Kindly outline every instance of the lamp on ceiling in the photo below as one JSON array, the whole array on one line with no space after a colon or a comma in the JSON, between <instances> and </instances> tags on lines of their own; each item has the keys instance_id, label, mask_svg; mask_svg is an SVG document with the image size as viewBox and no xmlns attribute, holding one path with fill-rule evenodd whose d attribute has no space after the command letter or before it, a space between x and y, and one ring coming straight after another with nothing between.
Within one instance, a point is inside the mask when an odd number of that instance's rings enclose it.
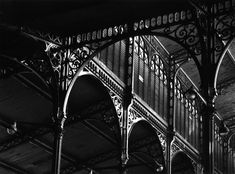
<instances>
[{"instance_id":1,"label":"lamp on ceiling","mask_svg":"<svg viewBox=\"0 0 235 174\"><path fill-rule=\"evenodd\" d=\"M7 133L11 135L13 135L18 131L17 127L17 123L15 121L14 123L10 125L7 129Z\"/></svg>"},{"instance_id":2,"label":"lamp on ceiling","mask_svg":"<svg viewBox=\"0 0 235 174\"><path fill-rule=\"evenodd\" d=\"M221 121L219 128L219 134L223 136L223 135L227 135L229 131L229 128L225 125L224 121Z\"/></svg>"},{"instance_id":3,"label":"lamp on ceiling","mask_svg":"<svg viewBox=\"0 0 235 174\"><path fill-rule=\"evenodd\" d=\"M158 162L159 161L154 160L155 165L157 166L155 170L157 174L158 173L159 173L163 171L164 169L163 165Z\"/></svg>"},{"instance_id":4,"label":"lamp on ceiling","mask_svg":"<svg viewBox=\"0 0 235 174\"><path fill-rule=\"evenodd\" d=\"M158 173L162 172L164 168L163 167L161 164L157 169L156 167L156 172Z\"/></svg>"}]
</instances>

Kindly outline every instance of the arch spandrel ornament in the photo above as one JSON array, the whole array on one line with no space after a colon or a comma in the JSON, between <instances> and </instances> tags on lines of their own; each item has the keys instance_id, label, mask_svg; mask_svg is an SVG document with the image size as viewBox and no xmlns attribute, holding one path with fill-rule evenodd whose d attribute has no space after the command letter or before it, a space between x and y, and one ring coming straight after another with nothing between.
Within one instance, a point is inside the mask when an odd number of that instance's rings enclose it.
<instances>
[{"instance_id":1,"label":"arch spandrel ornament","mask_svg":"<svg viewBox=\"0 0 235 174\"><path fill-rule=\"evenodd\" d=\"M111 98L116 109L117 115L119 119L120 124L122 127L121 123L122 125L121 120L123 118L121 118L123 114L123 112L122 99L116 94L111 90L109 90L109 94Z\"/></svg>"},{"instance_id":2,"label":"arch spandrel ornament","mask_svg":"<svg viewBox=\"0 0 235 174\"><path fill-rule=\"evenodd\" d=\"M191 159L191 161L194 171L195 174L197 174L198 166L198 165L195 161Z\"/></svg>"},{"instance_id":3,"label":"arch spandrel ornament","mask_svg":"<svg viewBox=\"0 0 235 174\"><path fill-rule=\"evenodd\" d=\"M142 118L141 115L136 112L138 111L134 111L136 110L130 106L129 108L128 123L128 134L130 132L135 123L136 123L141 120L144 120L143 116Z\"/></svg>"},{"instance_id":4,"label":"arch spandrel ornament","mask_svg":"<svg viewBox=\"0 0 235 174\"><path fill-rule=\"evenodd\" d=\"M53 45L53 43L49 44L50 48L45 50L49 51L50 49L53 54L57 52L63 51L67 50L66 56L66 60L61 64L66 63L67 74L65 78L67 79L67 83L69 83L81 68L84 67L87 62L97 55L97 53L118 41L135 36L148 35L153 35L165 37L180 45L188 51L191 56L196 62L196 64L199 64L195 55L200 55L200 47L198 33L197 28L193 19L193 11L187 10L189 11L181 10L183 11L173 13L138 21L131 24L126 24L96 31L69 37L63 46Z\"/></svg>"},{"instance_id":5,"label":"arch spandrel ornament","mask_svg":"<svg viewBox=\"0 0 235 174\"><path fill-rule=\"evenodd\" d=\"M224 15L218 15L220 16L216 17L216 29L218 34L221 39L221 40L225 42L230 40L234 38L235 36L235 9L234 11L233 7L229 7L231 8L227 10L227 13L222 14Z\"/></svg>"},{"instance_id":6,"label":"arch spandrel ornament","mask_svg":"<svg viewBox=\"0 0 235 174\"><path fill-rule=\"evenodd\" d=\"M172 159L174 155L178 152L182 151L173 141L171 145L171 150L170 154L171 158Z\"/></svg>"},{"instance_id":7,"label":"arch spandrel ornament","mask_svg":"<svg viewBox=\"0 0 235 174\"><path fill-rule=\"evenodd\" d=\"M67 86L80 68L96 55L99 51L116 42L133 36L150 35L163 36L177 43L187 50L190 55L195 61L198 67L200 64L196 57L196 56L201 54L201 50L200 39L198 31L198 24L196 21L202 13L200 10L196 10L193 8L183 9L176 12L152 17L148 18L128 24L123 24L116 26L112 26L85 33L83 33L67 37L64 43L65 38L61 39L60 37L52 36L28 29L29 28L21 28L21 31L34 38L38 38L46 43L47 47L46 51L51 51L52 53L61 52L59 51L66 52L66 61L61 64L67 64L66 70L67 74L64 79L67 81ZM215 17L216 15L216 32L218 36L218 40L226 41L234 37L234 2L227 0L222 3L216 2L213 5L216 10ZM220 44L215 47L218 53L220 50L224 50L224 45ZM203 4L199 4L201 5L203 10Z\"/></svg>"},{"instance_id":8,"label":"arch spandrel ornament","mask_svg":"<svg viewBox=\"0 0 235 174\"><path fill-rule=\"evenodd\" d=\"M72 41L61 46L56 44L48 46L47 52L51 52L50 61L52 65L53 70L59 74L59 75L63 74L60 79L59 83L62 84L63 89L67 89L70 84L72 80L85 64L97 54L97 52L118 40L125 38L130 37L130 35L143 35L154 34L163 36L167 37L180 44L189 51L193 55L200 55L200 46L198 38L198 32L194 22L192 20L192 13L189 11L184 11L182 12L173 13L140 21L135 23L131 29L131 31L129 34L129 28L126 24L96 31L85 34L80 35L79 37L75 37L77 43L73 45ZM218 20L217 26L218 34L222 37L222 41L228 41L232 38L229 36L234 36L234 12L227 16L221 16ZM135 113L129 116L133 118L130 121L132 125L136 119ZM221 53L221 42L216 51ZM38 61L42 66L47 67L42 62ZM34 66L36 62L28 66ZM109 119L105 119L105 121L109 122ZM73 36L69 39L73 40ZM115 106L116 110L119 106ZM44 35L41 37L48 37ZM49 36L49 41L51 39ZM50 79L48 81L50 84ZM40 69L37 71L41 71Z\"/></svg>"},{"instance_id":9,"label":"arch spandrel ornament","mask_svg":"<svg viewBox=\"0 0 235 174\"><path fill-rule=\"evenodd\" d=\"M162 147L163 153L164 158L166 162L166 145L167 147L166 140L166 136L162 133L158 131L157 130L157 134Z\"/></svg>"}]
</instances>

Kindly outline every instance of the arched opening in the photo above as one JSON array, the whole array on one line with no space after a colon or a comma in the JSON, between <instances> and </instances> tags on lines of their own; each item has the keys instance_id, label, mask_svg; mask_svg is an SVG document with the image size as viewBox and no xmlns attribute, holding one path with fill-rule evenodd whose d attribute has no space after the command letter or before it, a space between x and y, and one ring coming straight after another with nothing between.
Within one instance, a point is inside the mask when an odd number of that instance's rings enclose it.
<instances>
[{"instance_id":1,"label":"arched opening","mask_svg":"<svg viewBox=\"0 0 235 174\"><path fill-rule=\"evenodd\" d=\"M84 74L79 76L78 76L70 92L67 105L67 119L65 125L65 132L63 142L63 148L62 152L70 155L74 159L76 159L76 163L80 165L76 167L74 172L77 170L85 173L89 173L90 169L102 174L119 172L121 153L121 141L120 143L121 136L118 118L115 108L107 90L101 82L93 76L89 74ZM62 172L70 167L67 164L62 162Z\"/></svg>"},{"instance_id":2,"label":"arched opening","mask_svg":"<svg viewBox=\"0 0 235 174\"><path fill-rule=\"evenodd\" d=\"M160 173L165 174L166 172L165 165L162 148L155 129L148 123L145 121L138 121L134 126L131 131L129 138L129 160L126 167L127 171L128 174L151 174Z\"/></svg>"},{"instance_id":3,"label":"arched opening","mask_svg":"<svg viewBox=\"0 0 235 174\"><path fill-rule=\"evenodd\" d=\"M175 154L172 159L172 174L195 174L193 166L191 160L186 154L182 152L179 152Z\"/></svg>"},{"instance_id":4,"label":"arched opening","mask_svg":"<svg viewBox=\"0 0 235 174\"><path fill-rule=\"evenodd\" d=\"M199 60L197 56L192 53L191 47L189 48L182 43L173 38L175 37L166 34L168 33L154 32L149 31L142 33L134 33L122 36L110 41L104 42L93 52L89 55L83 63L82 67L76 70L75 77L78 76L86 64L96 56L103 64L107 67L122 81L124 81L124 65L127 48L125 42L128 37L133 37L133 83L133 92L136 94L145 102L165 121L167 116L167 82L168 79L167 74L167 67L171 54L176 61L177 65L176 69L180 67L182 62L186 63L190 57L190 61L187 64L188 70L195 70L193 74L194 78L193 80L182 71L178 71L177 82L179 84L181 79L183 85L178 85L181 87L177 90L186 92L192 85L192 80L199 84ZM181 105L183 110L184 101L182 92L181 92L178 98L182 103L178 101L179 109ZM198 39L190 40L194 43L192 45L198 46ZM68 91L69 91L74 82L74 79L70 84ZM196 84L195 87L200 85Z\"/></svg>"}]
</instances>

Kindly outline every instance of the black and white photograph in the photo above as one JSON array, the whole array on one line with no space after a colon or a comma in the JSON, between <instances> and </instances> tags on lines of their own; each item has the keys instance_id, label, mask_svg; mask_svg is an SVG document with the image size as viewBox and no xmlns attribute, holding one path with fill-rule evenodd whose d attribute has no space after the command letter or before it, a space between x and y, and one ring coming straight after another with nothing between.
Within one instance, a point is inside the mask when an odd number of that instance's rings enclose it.
<instances>
[{"instance_id":1,"label":"black and white photograph","mask_svg":"<svg viewBox=\"0 0 235 174\"><path fill-rule=\"evenodd\" d=\"M235 0L0 0L0 174L235 174Z\"/></svg>"}]
</instances>

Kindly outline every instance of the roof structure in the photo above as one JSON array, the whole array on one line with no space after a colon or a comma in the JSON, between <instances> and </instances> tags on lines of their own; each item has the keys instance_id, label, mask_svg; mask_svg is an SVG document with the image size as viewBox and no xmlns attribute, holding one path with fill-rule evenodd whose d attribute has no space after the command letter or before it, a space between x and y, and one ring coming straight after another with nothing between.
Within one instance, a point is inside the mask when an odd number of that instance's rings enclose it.
<instances>
[{"instance_id":1,"label":"roof structure","mask_svg":"<svg viewBox=\"0 0 235 174\"><path fill-rule=\"evenodd\" d=\"M193 38L195 29L191 22L195 19L191 12L195 9L194 2L201 1L178 0L78 0L21 0L0 0L0 52L2 57L6 55L17 57L17 60L22 61L21 57L30 57L36 52L35 48L46 49L41 41L56 45L55 50L62 50L68 48L74 48L91 43L92 39L103 45L106 38L120 40L128 36L155 34L151 30L159 34L157 38L168 53L175 57L186 57L187 61L181 66L181 70L190 78L196 90L203 96L203 91L200 91L201 85L201 75L196 64L195 59L202 61L200 54L193 56L186 51L190 50L192 54L199 52L204 48L197 47L197 39ZM36 174L50 171L50 165L44 162L52 162L49 156L53 153L53 136L50 131L50 127L53 122L50 114L53 110L53 90L38 76L34 74L35 70L21 65L14 59L9 59L5 63L18 68L20 72L11 72L17 74L14 78L0 81L0 121L1 126L0 131L4 127L9 127L8 121L17 120L22 128L13 138L5 132L0 138L0 166L5 166L2 173L10 168L15 173L27 174L29 170ZM69 113L81 116L77 121L70 120L66 129L69 134L66 139L64 147L65 151L75 156L62 154L64 173L68 172L71 163L76 165L85 173L90 165L101 169L105 164L91 160L96 154L101 160L106 157L101 154L108 152L110 160L108 164L117 165L115 156L120 153L118 132L120 131L117 125L118 118L114 118L111 123L114 130L107 134L109 127L103 127L101 122L94 128L94 119L103 119L100 115L91 111L96 109L107 114L116 114L114 107L107 97L108 93L100 83L90 77L84 81L84 75L78 79L84 86L77 87L75 83L76 92L72 91L73 97L69 98ZM235 130L235 40L232 40L218 70L216 85L218 95L215 101L216 111L220 118L234 134ZM170 25L178 26L186 24L185 30L190 36L183 41L175 42L168 38L164 37L165 33L171 37ZM87 137L95 140L91 143L99 144L100 154L93 151L93 144L84 148ZM80 138L85 142L71 139L84 131L88 131L87 135ZM87 156L80 154L76 154L76 147L81 147L81 152L86 151L92 152ZM133 34L126 33L129 24L134 24ZM80 108L76 106L77 98L84 98L85 102L79 103ZM34 158L26 153L24 149L29 149L34 154ZM43 125L43 130L34 130L33 127ZM38 172L38 166L44 166L45 171ZM160 20L166 31L157 26ZM172 29L172 34L177 35L177 29ZM151 132L146 130L146 136L152 136ZM156 26L152 26L152 20L156 20ZM87 119L83 123L79 122L83 117ZM190 46L185 52L184 44ZM234 0L231 0L232 8L234 10ZM228 40L224 40L222 44L227 45ZM191 87L186 85L185 93ZM92 106L87 106L83 103L92 103ZM72 40L68 45L67 41L68 37ZM15 151L10 148L18 145ZM29 129L36 131L28 134ZM234 26L234 17L230 25ZM11 165L3 161L12 161ZM220 0L212 1L219 4ZM31 160L30 167L26 164ZM72 143L77 144L70 148ZM12 158L18 155L17 160ZM99 87L94 89L94 84ZM72 171L77 169L70 167ZM227 10L225 4L223 9ZM26 125L33 122L33 125ZM151 24L147 24L148 19ZM107 107L112 108L107 111ZM184 30L179 36L183 35ZM147 30L140 31L143 28ZM17 93L20 89L21 93ZM78 91L86 91L81 93ZM38 138L34 138L37 134ZM26 141L30 141L29 145Z\"/></svg>"}]
</instances>

